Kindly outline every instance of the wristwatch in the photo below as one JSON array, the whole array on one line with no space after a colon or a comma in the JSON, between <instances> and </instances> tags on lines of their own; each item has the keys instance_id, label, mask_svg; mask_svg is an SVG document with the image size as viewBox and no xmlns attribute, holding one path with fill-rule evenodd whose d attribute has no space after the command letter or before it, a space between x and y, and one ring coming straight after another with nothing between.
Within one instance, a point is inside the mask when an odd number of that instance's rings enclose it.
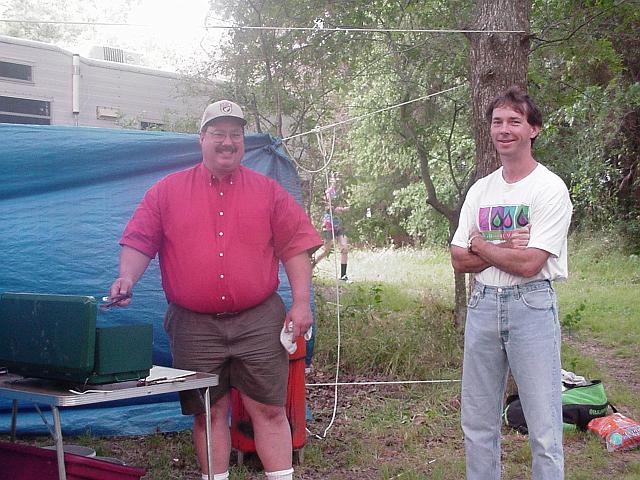
<instances>
[{"instance_id":1,"label":"wristwatch","mask_svg":"<svg viewBox=\"0 0 640 480\"><path fill-rule=\"evenodd\" d=\"M482 236L482 234L481 233L477 233L469 237L467 244L467 249L468 253L473 254L475 253L472 250L472 243L475 238Z\"/></svg>"}]
</instances>

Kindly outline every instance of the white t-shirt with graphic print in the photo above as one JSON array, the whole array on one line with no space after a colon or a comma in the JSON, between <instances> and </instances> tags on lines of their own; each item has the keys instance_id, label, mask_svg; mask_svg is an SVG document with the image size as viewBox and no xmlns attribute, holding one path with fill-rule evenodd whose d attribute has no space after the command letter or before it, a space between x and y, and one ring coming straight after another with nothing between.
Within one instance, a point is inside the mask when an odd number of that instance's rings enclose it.
<instances>
[{"instance_id":1,"label":"white t-shirt with graphic print","mask_svg":"<svg viewBox=\"0 0 640 480\"><path fill-rule=\"evenodd\" d=\"M474 275L477 280L485 285L498 286L511 286L541 279L556 280L564 280L568 277L567 256L567 235L572 213L572 206L567 188L562 179L539 163L528 176L518 182L510 184L504 180L502 167L489 175L477 181L469 190L460 214L459 225L450 244L467 249L468 237L474 226L481 231L485 240L501 244L504 233L531 223L529 246L549 252L550 255L542 269L536 276L527 278L510 274L492 266Z\"/></svg>"}]
</instances>

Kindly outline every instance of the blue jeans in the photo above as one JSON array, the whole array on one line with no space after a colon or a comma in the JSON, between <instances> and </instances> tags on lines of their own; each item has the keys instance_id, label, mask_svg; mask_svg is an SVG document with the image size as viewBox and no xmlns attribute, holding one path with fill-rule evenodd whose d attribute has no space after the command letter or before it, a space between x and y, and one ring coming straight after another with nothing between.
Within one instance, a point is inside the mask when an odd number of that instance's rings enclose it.
<instances>
[{"instance_id":1,"label":"blue jeans","mask_svg":"<svg viewBox=\"0 0 640 480\"><path fill-rule=\"evenodd\" d=\"M515 380L528 427L534 479L545 480L564 479L564 471L560 357L560 330L555 293L549 281L541 280L510 287L490 287L477 282L468 305L465 333L462 384L462 399L461 422L465 440L467 480L496 480L500 478L500 433L504 394L509 367Z\"/></svg>"}]
</instances>

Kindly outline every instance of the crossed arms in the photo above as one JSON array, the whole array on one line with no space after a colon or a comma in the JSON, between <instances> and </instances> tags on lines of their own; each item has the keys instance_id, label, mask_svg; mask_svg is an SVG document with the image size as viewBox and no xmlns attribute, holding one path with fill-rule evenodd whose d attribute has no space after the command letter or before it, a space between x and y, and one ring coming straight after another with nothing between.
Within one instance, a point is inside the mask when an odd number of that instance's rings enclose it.
<instances>
[{"instance_id":1,"label":"crossed arms","mask_svg":"<svg viewBox=\"0 0 640 480\"><path fill-rule=\"evenodd\" d=\"M550 254L549 252L536 248L528 247L530 225L513 231L500 245L485 241L481 234L477 230L470 233L470 248L466 249L455 245L451 245L451 259L454 270L458 273L476 273L492 266L511 274L527 278L535 276L541 270Z\"/></svg>"}]
</instances>

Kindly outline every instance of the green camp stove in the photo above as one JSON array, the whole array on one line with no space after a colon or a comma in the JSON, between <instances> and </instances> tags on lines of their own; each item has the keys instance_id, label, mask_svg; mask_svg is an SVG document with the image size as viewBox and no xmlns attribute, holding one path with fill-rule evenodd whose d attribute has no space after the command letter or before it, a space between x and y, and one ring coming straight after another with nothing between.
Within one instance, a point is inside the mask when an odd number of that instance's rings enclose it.
<instances>
[{"instance_id":1,"label":"green camp stove","mask_svg":"<svg viewBox=\"0 0 640 480\"><path fill-rule=\"evenodd\" d=\"M26 377L37 377L86 384L100 384L142 379L148 376L152 363L153 327L149 324L122 325L103 328L96 328L97 306L95 298L90 296L37 294L31 293L2 293L0 297L0 366L7 367L9 371Z\"/></svg>"}]
</instances>

